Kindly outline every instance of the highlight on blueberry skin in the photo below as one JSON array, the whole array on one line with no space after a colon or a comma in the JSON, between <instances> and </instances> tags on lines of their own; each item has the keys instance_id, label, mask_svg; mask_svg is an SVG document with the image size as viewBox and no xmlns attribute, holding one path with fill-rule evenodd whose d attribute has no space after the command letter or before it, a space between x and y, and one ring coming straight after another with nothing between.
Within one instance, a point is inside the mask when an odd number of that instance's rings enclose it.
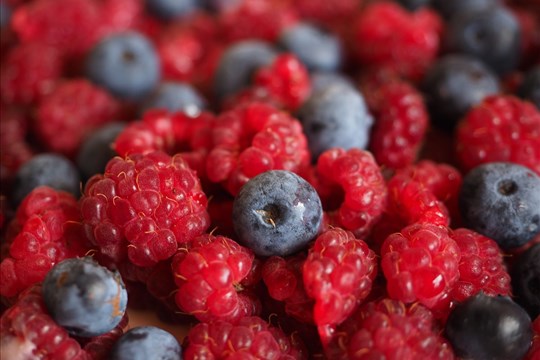
<instances>
[{"instance_id":1,"label":"highlight on blueberry skin","mask_svg":"<svg viewBox=\"0 0 540 360\"><path fill-rule=\"evenodd\" d=\"M451 312L445 327L446 336L451 343L456 354L466 359L485 360L499 360L522 359L530 347L533 335L531 320L525 311L508 297L499 296L491 297L480 293L457 305Z\"/></svg>"},{"instance_id":2,"label":"highlight on blueberry skin","mask_svg":"<svg viewBox=\"0 0 540 360\"><path fill-rule=\"evenodd\" d=\"M53 319L69 333L76 336L87 337L97 336L109 332L119 324L125 313L127 305L127 292L124 284L119 274L112 272L89 258L71 258L58 263L49 271L43 283L42 291L45 305Z\"/></svg>"},{"instance_id":3,"label":"highlight on blueberry skin","mask_svg":"<svg viewBox=\"0 0 540 360\"><path fill-rule=\"evenodd\" d=\"M464 177L459 196L459 208L465 224L470 228L496 241L502 249L508 249L517 248L524 245L534 238L540 231L540 177L528 168L514 163L494 162L481 165L473 169Z\"/></svg>"},{"instance_id":4,"label":"highlight on blueberry skin","mask_svg":"<svg viewBox=\"0 0 540 360\"><path fill-rule=\"evenodd\" d=\"M122 335L117 341L111 351L109 359L114 360L182 360L182 349L176 338L168 332L157 327L151 326L139 326L131 329Z\"/></svg>"},{"instance_id":5,"label":"highlight on blueberry skin","mask_svg":"<svg viewBox=\"0 0 540 360\"><path fill-rule=\"evenodd\" d=\"M258 175L247 182L233 201L233 223L240 242L251 249L256 254L260 256L285 256L290 255L304 248L318 233L323 214L321 202L316 190L309 183L299 176L291 172L283 170L271 170Z\"/></svg>"}]
</instances>

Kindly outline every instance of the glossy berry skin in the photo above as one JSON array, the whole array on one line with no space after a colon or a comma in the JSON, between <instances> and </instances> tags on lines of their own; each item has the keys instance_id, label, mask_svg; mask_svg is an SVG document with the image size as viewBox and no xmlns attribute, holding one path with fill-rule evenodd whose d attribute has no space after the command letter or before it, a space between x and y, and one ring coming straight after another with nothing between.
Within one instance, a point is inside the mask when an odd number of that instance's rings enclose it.
<instances>
[{"instance_id":1,"label":"glossy berry skin","mask_svg":"<svg viewBox=\"0 0 540 360\"><path fill-rule=\"evenodd\" d=\"M324 71L333 72L340 68L342 61L342 46L339 38L307 22L301 22L290 28L287 28L280 37L278 42L278 46L288 52L290 52L297 56L304 65L311 71Z\"/></svg>"},{"instance_id":2,"label":"glossy berry skin","mask_svg":"<svg viewBox=\"0 0 540 360\"><path fill-rule=\"evenodd\" d=\"M78 171L72 161L62 155L54 153L43 153L33 157L20 167L16 174L14 182L12 200L14 204L20 204L26 195L39 186L48 186L57 190L62 190L68 192L78 198L80 194L80 176Z\"/></svg>"},{"instance_id":3,"label":"glossy berry skin","mask_svg":"<svg viewBox=\"0 0 540 360\"><path fill-rule=\"evenodd\" d=\"M115 328L123 318L127 305L127 292L124 284L119 274L112 272L98 264L90 258L75 258L62 261L53 267L44 279L42 290L45 305L56 322L67 330L70 334L85 337L91 337L104 334Z\"/></svg>"},{"instance_id":4,"label":"glossy berry skin","mask_svg":"<svg viewBox=\"0 0 540 360\"><path fill-rule=\"evenodd\" d=\"M117 136L122 132L126 125L124 123L114 122L101 127L90 134L88 136L81 145L76 158L76 163L81 175L85 180L96 174L104 172L106 165L110 159L114 157L117 153L113 150L112 145Z\"/></svg>"},{"instance_id":5,"label":"glossy berry skin","mask_svg":"<svg viewBox=\"0 0 540 360\"><path fill-rule=\"evenodd\" d=\"M540 233L540 191L540 177L531 170L523 166L512 163L488 163L476 167L464 177L459 197L459 203L461 214L465 223L470 228L496 241L502 249L508 249L517 248L525 244Z\"/></svg>"},{"instance_id":6,"label":"glossy berry skin","mask_svg":"<svg viewBox=\"0 0 540 360\"><path fill-rule=\"evenodd\" d=\"M521 359L527 352L530 346L532 338L532 331L531 320L525 311L508 297L489 297L480 293L454 308L450 314L445 327L446 336L451 343L456 354L465 358L471 358L483 360Z\"/></svg>"},{"instance_id":7,"label":"glossy berry skin","mask_svg":"<svg viewBox=\"0 0 540 360\"><path fill-rule=\"evenodd\" d=\"M520 25L513 13L503 6L493 6L485 9L473 12L459 13L450 19L445 36L446 45L450 51L467 54L476 57L482 61L498 74L505 74L515 69L519 63L520 57L521 38Z\"/></svg>"},{"instance_id":8,"label":"glossy berry skin","mask_svg":"<svg viewBox=\"0 0 540 360\"><path fill-rule=\"evenodd\" d=\"M160 80L160 65L157 53L151 41L143 35L137 32L121 32L107 37L94 46L88 55L86 61L86 75L94 83L106 89L111 93L121 99L130 100L140 99L151 92Z\"/></svg>"},{"instance_id":9,"label":"glossy berry skin","mask_svg":"<svg viewBox=\"0 0 540 360\"><path fill-rule=\"evenodd\" d=\"M525 73L524 78L517 91L518 96L533 103L540 110L540 65L537 65Z\"/></svg>"},{"instance_id":10,"label":"glossy berry skin","mask_svg":"<svg viewBox=\"0 0 540 360\"><path fill-rule=\"evenodd\" d=\"M524 252L519 255L515 262L511 272L512 278L512 288L515 301L527 310L532 319L537 318L540 314L540 244L535 244Z\"/></svg>"},{"instance_id":11,"label":"glossy berry skin","mask_svg":"<svg viewBox=\"0 0 540 360\"><path fill-rule=\"evenodd\" d=\"M466 55L447 55L438 59L427 72L421 86L430 115L431 123L442 130L451 131L470 108L479 103L486 97L499 92L499 85L497 76L485 65L481 61Z\"/></svg>"},{"instance_id":12,"label":"glossy berry skin","mask_svg":"<svg viewBox=\"0 0 540 360\"><path fill-rule=\"evenodd\" d=\"M233 223L240 242L251 249L256 255L263 256L277 255L282 256L290 255L304 248L318 233L322 218L322 207L320 199L315 189L306 181L292 172L281 170L271 170L263 173L253 178L244 185L235 199L233 205Z\"/></svg>"},{"instance_id":13,"label":"glossy berry skin","mask_svg":"<svg viewBox=\"0 0 540 360\"><path fill-rule=\"evenodd\" d=\"M228 48L223 54L218 64L214 78L214 94L220 99L234 94L248 86L251 82L253 73L262 66L269 65L277 54L276 50L269 44L263 41L255 40L247 40L238 42Z\"/></svg>"},{"instance_id":14,"label":"glossy berry skin","mask_svg":"<svg viewBox=\"0 0 540 360\"><path fill-rule=\"evenodd\" d=\"M182 360L182 349L176 338L170 333L160 328L153 326L140 326L131 329L125 333L118 339L110 353L109 359L114 360L143 360L147 359L166 360Z\"/></svg>"},{"instance_id":15,"label":"glossy berry skin","mask_svg":"<svg viewBox=\"0 0 540 360\"><path fill-rule=\"evenodd\" d=\"M332 85L312 94L298 111L298 117L303 124L303 128L308 140L308 145L314 161L325 151L335 147L347 149L356 148L365 149L368 143L369 134L373 120L362 95L356 90L348 86Z\"/></svg>"},{"instance_id":16,"label":"glossy berry skin","mask_svg":"<svg viewBox=\"0 0 540 360\"><path fill-rule=\"evenodd\" d=\"M191 13L196 10L198 6L202 1L196 0L145 0L145 4L147 9L150 13L163 20L169 20L180 17L185 16Z\"/></svg>"},{"instance_id":17,"label":"glossy berry skin","mask_svg":"<svg viewBox=\"0 0 540 360\"><path fill-rule=\"evenodd\" d=\"M143 113L148 110L153 109L160 109L167 110L171 112L177 112L182 111L188 114L196 115L207 107L206 101L198 91L188 83L178 82L166 82L159 85L152 94L149 95L147 99L143 101L140 112Z\"/></svg>"}]
</instances>

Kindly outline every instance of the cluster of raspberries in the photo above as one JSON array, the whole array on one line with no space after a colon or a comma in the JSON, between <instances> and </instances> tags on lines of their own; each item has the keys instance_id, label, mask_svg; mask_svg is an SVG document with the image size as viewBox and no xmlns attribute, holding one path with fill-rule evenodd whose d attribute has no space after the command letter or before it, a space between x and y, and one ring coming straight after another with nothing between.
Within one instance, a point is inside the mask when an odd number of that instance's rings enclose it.
<instances>
[{"instance_id":1,"label":"cluster of raspberries","mask_svg":"<svg viewBox=\"0 0 540 360\"><path fill-rule=\"evenodd\" d=\"M439 1L275 0L183 1L184 10L174 8L174 0L1 0L0 71L0 277L2 357L18 351L33 359L108 359L112 346L130 326L127 315L111 333L89 338L74 337L52 319L43 302L41 286L48 272L62 260L91 256L97 263L121 274L132 306L154 310L164 319L185 325L181 342L184 359L456 359L466 353L445 332L455 309L480 295L496 299L514 296L518 257L540 247L540 231L522 247L508 248L466 221L459 200L465 177L481 165L502 161L525 167L531 176L540 176L540 37L540 6L517 0L489 6L457 1L455 6ZM245 185L260 174L279 169L296 174L317 192L322 208L321 224L307 245L293 254L261 256L238 237L232 213L234 202ZM153 53L158 79L143 96L129 96L90 74L88 59L97 47L118 34L138 34L151 46L145 51L139 42L121 56L125 64L149 64ZM474 20L459 14L474 11L505 12L521 31L515 64L507 56L492 65L477 48L463 46L455 22L469 27ZM521 354L531 360L540 355L540 321L530 327L537 337ZM32 162L45 153L62 159L62 165L52 162ZM367 139L364 147L343 140L346 136ZM133 79L152 82L134 70ZM165 94L175 84L185 91ZM433 110L443 100L449 108ZM538 272L538 265L522 271ZM66 162L74 174L63 171ZM104 129L116 125L114 134ZM473 86L475 94L462 90ZM274 210L262 209L265 217Z\"/></svg>"}]
</instances>

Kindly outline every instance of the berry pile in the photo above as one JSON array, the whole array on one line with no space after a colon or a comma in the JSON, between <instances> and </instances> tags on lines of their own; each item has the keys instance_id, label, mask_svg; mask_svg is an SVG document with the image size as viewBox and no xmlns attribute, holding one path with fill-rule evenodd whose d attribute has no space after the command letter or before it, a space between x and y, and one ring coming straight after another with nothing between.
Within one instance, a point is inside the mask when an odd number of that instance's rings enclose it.
<instances>
[{"instance_id":1,"label":"berry pile","mask_svg":"<svg viewBox=\"0 0 540 360\"><path fill-rule=\"evenodd\" d=\"M180 0L0 0L0 357L7 359L75 360L192 359L525 359L540 359L540 6L533 0Z\"/></svg>"}]
</instances>

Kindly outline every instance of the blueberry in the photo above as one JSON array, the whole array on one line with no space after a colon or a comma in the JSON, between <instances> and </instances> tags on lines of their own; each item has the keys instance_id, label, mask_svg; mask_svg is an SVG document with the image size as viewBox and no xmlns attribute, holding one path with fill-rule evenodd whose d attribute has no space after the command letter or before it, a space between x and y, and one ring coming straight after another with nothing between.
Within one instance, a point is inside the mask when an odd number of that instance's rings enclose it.
<instances>
[{"instance_id":1,"label":"blueberry","mask_svg":"<svg viewBox=\"0 0 540 360\"><path fill-rule=\"evenodd\" d=\"M445 0L431 0L431 6L437 10L445 19L450 19L456 15L469 13L482 10L498 5L500 2L500 0L451 0L453 1Z\"/></svg>"},{"instance_id":2,"label":"blueberry","mask_svg":"<svg viewBox=\"0 0 540 360\"><path fill-rule=\"evenodd\" d=\"M306 66L309 71L335 71L341 66L342 60L342 46L338 37L310 23L301 22L283 32L279 39L278 44L285 51L295 54L300 61Z\"/></svg>"},{"instance_id":3,"label":"blueberry","mask_svg":"<svg viewBox=\"0 0 540 360\"><path fill-rule=\"evenodd\" d=\"M498 74L505 74L515 69L519 63L521 51L521 35L520 24L514 15L507 9L502 6L494 6L480 11L458 14L449 21L445 34L445 42L448 49L452 52L467 54L476 57L482 61Z\"/></svg>"},{"instance_id":4,"label":"blueberry","mask_svg":"<svg viewBox=\"0 0 540 360\"><path fill-rule=\"evenodd\" d=\"M497 360L520 359L524 356L530 346L533 335L532 331L531 320L525 311L508 297L490 297L480 293L456 306L451 312L447 321L445 331L457 355L467 359L484 360Z\"/></svg>"},{"instance_id":5,"label":"blueberry","mask_svg":"<svg viewBox=\"0 0 540 360\"><path fill-rule=\"evenodd\" d=\"M115 139L125 127L125 123L110 123L94 131L85 139L80 148L76 159L76 163L83 178L85 180L96 174L104 172L107 162L112 158L117 155L112 146Z\"/></svg>"},{"instance_id":6,"label":"blueberry","mask_svg":"<svg viewBox=\"0 0 540 360\"><path fill-rule=\"evenodd\" d=\"M496 241L502 249L508 249L520 247L528 242L540 232L540 177L531 170L519 164L494 162L478 166L465 175L459 195L459 206L462 217L468 227Z\"/></svg>"},{"instance_id":7,"label":"blueberry","mask_svg":"<svg viewBox=\"0 0 540 360\"><path fill-rule=\"evenodd\" d=\"M336 72L330 72L316 71L311 73L310 77L312 90L313 93L317 92L333 85L337 85L348 86L352 89L355 89L354 85L350 79L346 76L340 73Z\"/></svg>"},{"instance_id":8,"label":"blueberry","mask_svg":"<svg viewBox=\"0 0 540 360\"><path fill-rule=\"evenodd\" d=\"M75 165L67 158L62 155L54 153L43 153L35 156L21 166L17 172L14 179L12 197L13 204L17 205L36 187L45 185L58 190L62 190L70 193L78 198L80 194L80 175Z\"/></svg>"},{"instance_id":9,"label":"blueberry","mask_svg":"<svg viewBox=\"0 0 540 360\"><path fill-rule=\"evenodd\" d=\"M234 228L241 243L252 249L255 254L262 256L285 256L290 255L304 248L318 233L322 218L322 207L320 199L316 191L309 183L299 176L291 172L283 170L273 170L262 173L251 179L243 186L233 203L233 220Z\"/></svg>"},{"instance_id":10,"label":"blueberry","mask_svg":"<svg viewBox=\"0 0 540 360\"><path fill-rule=\"evenodd\" d=\"M145 4L148 12L157 17L163 20L170 20L176 18L182 17L190 14L194 12L199 6L199 0L145 0Z\"/></svg>"},{"instance_id":11,"label":"blueberry","mask_svg":"<svg viewBox=\"0 0 540 360\"><path fill-rule=\"evenodd\" d=\"M43 283L42 291L45 304L52 318L72 335L84 337L92 337L107 333L117 326L125 314L127 303L127 291L119 274L112 272L98 264L90 258L71 258L58 263L48 272Z\"/></svg>"},{"instance_id":12,"label":"blueberry","mask_svg":"<svg viewBox=\"0 0 540 360\"><path fill-rule=\"evenodd\" d=\"M538 65L533 68L529 70L525 73L524 78L518 89L517 94L522 98L531 101L540 110L540 65Z\"/></svg>"},{"instance_id":13,"label":"blueberry","mask_svg":"<svg viewBox=\"0 0 540 360\"><path fill-rule=\"evenodd\" d=\"M157 85L160 79L160 66L158 54L151 41L143 35L137 32L125 32L112 35L104 39L95 46L88 55L86 62L86 73L88 78L98 85L103 87L119 98L129 100L139 99L150 93Z\"/></svg>"},{"instance_id":14,"label":"blueberry","mask_svg":"<svg viewBox=\"0 0 540 360\"><path fill-rule=\"evenodd\" d=\"M497 76L480 61L466 55L447 55L438 60L428 71L421 86L433 125L448 132L452 131L460 120L470 108L479 103L487 96L498 93L500 89Z\"/></svg>"},{"instance_id":15,"label":"blueberry","mask_svg":"<svg viewBox=\"0 0 540 360\"><path fill-rule=\"evenodd\" d=\"M117 341L113 347L109 359L112 360L145 360L149 359L156 360L182 360L182 350L180 345L174 336L165 330L152 326L139 326L131 329L122 335Z\"/></svg>"},{"instance_id":16,"label":"blueberry","mask_svg":"<svg viewBox=\"0 0 540 360\"><path fill-rule=\"evenodd\" d=\"M515 296L514 300L526 310L533 319L540 315L540 243L538 243L528 249L517 258L511 272L513 295Z\"/></svg>"},{"instance_id":17,"label":"blueberry","mask_svg":"<svg viewBox=\"0 0 540 360\"><path fill-rule=\"evenodd\" d=\"M431 5L430 4L432 0L395 0L402 6L406 9L410 11L416 11L416 10L426 6Z\"/></svg>"},{"instance_id":18,"label":"blueberry","mask_svg":"<svg viewBox=\"0 0 540 360\"><path fill-rule=\"evenodd\" d=\"M345 149L356 148L364 149L368 143L370 131L373 119L368 110L363 97L357 90L349 86L344 86L340 84L333 84L312 94L299 110L297 115L302 123L305 134L308 140L308 145L314 161L325 151L331 148L340 147Z\"/></svg>"},{"instance_id":19,"label":"blueberry","mask_svg":"<svg viewBox=\"0 0 540 360\"><path fill-rule=\"evenodd\" d=\"M164 109L173 112L177 112L182 111L194 116L199 113L206 107L206 100L190 84L181 82L166 82L159 85L155 91L149 96L147 100L142 103L141 113L142 113L150 109Z\"/></svg>"},{"instance_id":20,"label":"blueberry","mask_svg":"<svg viewBox=\"0 0 540 360\"><path fill-rule=\"evenodd\" d=\"M257 40L246 40L234 44L225 51L220 60L215 74L214 83L214 87L215 95L220 99L236 93L246 87L251 83L253 73L259 68L270 64L274 59L278 52L269 44L265 42Z\"/></svg>"},{"instance_id":21,"label":"blueberry","mask_svg":"<svg viewBox=\"0 0 540 360\"><path fill-rule=\"evenodd\" d=\"M0 28L4 29L8 27L11 17L12 12L10 7L9 6L9 5L2 1L0 1Z\"/></svg>"}]
</instances>

